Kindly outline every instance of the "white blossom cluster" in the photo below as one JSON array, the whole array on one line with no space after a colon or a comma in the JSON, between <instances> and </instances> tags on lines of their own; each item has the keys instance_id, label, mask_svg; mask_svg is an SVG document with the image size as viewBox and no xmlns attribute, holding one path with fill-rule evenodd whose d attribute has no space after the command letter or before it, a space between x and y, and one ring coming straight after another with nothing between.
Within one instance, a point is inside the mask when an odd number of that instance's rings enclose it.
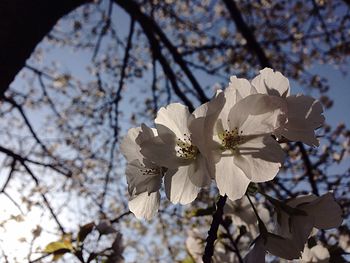
<instances>
[{"instance_id":1,"label":"white blossom cluster","mask_svg":"<svg viewBox=\"0 0 350 263\"><path fill-rule=\"evenodd\" d=\"M252 81L232 76L226 89L218 91L212 100L198 107L191 113L185 105L174 103L160 109L155 120L155 128L150 128L145 125L130 129L121 144L121 150L128 162L126 170L128 189L130 196L129 207L136 217L150 219L157 213L160 201L160 190L163 183L167 198L173 203L187 204L193 201L203 187L208 187L214 181L221 195L227 195L232 202L244 196L250 183L259 183L271 180L277 175L286 155L280 145L280 141L299 141L311 146L320 145L314 133L324 122L322 105L312 97L299 94L291 95L288 79L279 72L275 72L269 68L264 68ZM298 197L281 207L290 209L277 209L278 217L277 231L271 233L266 229L260 227L260 234L255 243L254 249L247 255L246 260L265 257L265 251L286 259L298 258L313 228L326 229L340 225L341 221L341 210L330 193L321 197L311 196ZM323 208L334 215L328 221L319 216Z\"/></svg>"},{"instance_id":2,"label":"white blossom cluster","mask_svg":"<svg viewBox=\"0 0 350 263\"><path fill-rule=\"evenodd\" d=\"M313 195L299 196L284 203L276 204L276 216L271 223L269 211L259 202L255 207L261 221L258 225L256 215L251 208L248 200L245 196L239 200L226 202L224 211L226 215L230 215L232 220L238 232L238 227L243 226L247 229L248 249L253 242L254 246L248 253L244 253L243 263L264 263L266 252L283 259L289 260L300 259L300 263L309 263L313 262L324 263L329 262L330 256L329 250L320 243L317 243L309 247L308 239L317 234L318 229L326 230L340 226L342 222L342 212L340 206L336 203L332 194L328 193L320 197ZM193 229L188 232L188 236L186 240L186 247L192 257L196 263L202 263L202 256L204 252L204 245L205 235L197 229ZM215 246L213 258L213 262L241 262L234 253L223 249L223 246L219 240Z\"/></svg>"},{"instance_id":3,"label":"white blossom cluster","mask_svg":"<svg viewBox=\"0 0 350 263\"><path fill-rule=\"evenodd\" d=\"M327 193L320 197L313 195L299 196L284 203L280 203L281 207L275 207L277 213L274 232L270 232L266 229L260 229L260 234L255 241L254 248L245 256L245 263L261 262L265 262L265 256L266 252L278 257L289 260L296 259L301 257L301 262L328 262L329 256L328 250L320 245L313 246L310 250L306 244L310 236L315 235L319 229L326 230L339 227L343 221L341 208L336 202L331 193Z\"/></svg>"}]
</instances>

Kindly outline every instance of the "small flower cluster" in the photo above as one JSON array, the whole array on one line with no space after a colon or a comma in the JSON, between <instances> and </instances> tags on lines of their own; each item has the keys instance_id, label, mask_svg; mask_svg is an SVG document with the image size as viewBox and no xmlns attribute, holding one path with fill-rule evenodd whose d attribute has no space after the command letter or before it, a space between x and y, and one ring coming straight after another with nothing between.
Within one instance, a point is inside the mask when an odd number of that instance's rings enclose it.
<instances>
[{"instance_id":1,"label":"small flower cluster","mask_svg":"<svg viewBox=\"0 0 350 263\"><path fill-rule=\"evenodd\" d=\"M155 128L149 128L144 124L140 127L130 129L121 144L121 150L128 162L126 170L128 189L130 196L129 208L137 217L149 219L153 217L159 208L160 198L159 191L163 182L167 198L173 203L188 204L196 198L201 188L209 186L214 179L221 195L227 195L229 199L233 201L241 198L245 193L250 182L258 183L272 180L277 174L284 160L285 154L280 145L278 140L300 141L312 146L318 146L318 141L315 135L315 129L319 128L324 122L323 111L321 104L311 97L303 95L290 95L289 81L279 72L275 72L269 68L264 68L252 81L232 76L229 85L226 89L218 91L212 100L200 106L191 113L186 106L179 103L174 103L160 109L155 120Z\"/></svg>"}]
</instances>

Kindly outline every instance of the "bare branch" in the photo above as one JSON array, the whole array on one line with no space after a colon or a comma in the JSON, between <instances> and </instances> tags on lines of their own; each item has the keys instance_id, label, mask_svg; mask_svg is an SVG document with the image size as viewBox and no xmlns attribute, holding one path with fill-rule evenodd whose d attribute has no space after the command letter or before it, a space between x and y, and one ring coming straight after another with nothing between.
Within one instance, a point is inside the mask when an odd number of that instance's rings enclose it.
<instances>
[{"instance_id":1,"label":"bare branch","mask_svg":"<svg viewBox=\"0 0 350 263\"><path fill-rule=\"evenodd\" d=\"M202 257L204 263L211 263L212 261L212 257L214 253L214 242L216 241L217 237L217 232L220 225L222 221L223 211L227 199L227 195L223 196L220 195L218 202L217 200L216 210L214 214L213 215L213 220L211 224L210 229L208 232L208 236L206 240L206 244L204 253L203 258Z\"/></svg>"}]
</instances>

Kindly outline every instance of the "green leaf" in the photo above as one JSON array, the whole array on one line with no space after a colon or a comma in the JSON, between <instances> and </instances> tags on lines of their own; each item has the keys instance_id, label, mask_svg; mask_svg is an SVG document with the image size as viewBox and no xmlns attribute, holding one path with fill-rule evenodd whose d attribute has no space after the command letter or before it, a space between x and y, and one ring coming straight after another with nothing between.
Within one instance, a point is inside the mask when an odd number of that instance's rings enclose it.
<instances>
[{"instance_id":1,"label":"green leaf","mask_svg":"<svg viewBox=\"0 0 350 263\"><path fill-rule=\"evenodd\" d=\"M52 242L47 245L44 250L45 253L53 254L53 261L56 261L62 257L65 253L69 253L73 251L73 247L71 242L67 240L62 241Z\"/></svg>"},{"instance_id":2,"label":"green leaf","mask_svg":"<svg viewBox=\"0 0 350 263\"><path fill-rule=\"evenodd\" d=\"M56 252L60 250L67 250L72 251L73 249L73 247L70 241L59 241L55 242L52 242L47 245L44 250L44 252L48 253L52 253Z\"/></svg>"},{"instance_id":3,"label":"green leaf","mask_svg":"<svg viewBox=\"0 0 350 263\"><path fill-rule=\"evenodd\" d=\"M187 256L184 260L181 261L181 263L195 263L195 261L191 256Z\"/></svg>"},{"instance_id":4,"label":"green leaf","mask_svg":"<svg viewBox=\"0 0 350 263\"><path fill-rule=\"evenodd\" d=\"M91 233L95 226L96 225L92 222L87 224L86 224L80 227L80 228L77 239L78 243L80 242L84 242L84 241L87 236L87 235Z\"/></svg>"},{"instance_id":5,"label":"green leaf","mask_svg":"<svg viewBox=\"0 0 350 263\"><path fill-rule=\"evenodd\" d=\"M202 208L194 210L195 211L190 212L188 216L191 217L199 217L204 216L211 215L215 212L215 208L214 206L210 206L210 207L203 209Z\"/></svg>"}]
</instances>

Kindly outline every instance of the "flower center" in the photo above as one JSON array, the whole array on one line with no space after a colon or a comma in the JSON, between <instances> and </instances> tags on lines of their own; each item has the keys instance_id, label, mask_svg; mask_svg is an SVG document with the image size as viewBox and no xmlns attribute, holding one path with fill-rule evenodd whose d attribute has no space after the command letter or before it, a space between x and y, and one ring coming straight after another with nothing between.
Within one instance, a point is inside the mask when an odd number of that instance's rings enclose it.
<instances>
[{"instance_id":1,"label":"flower center","mask_svg":"<svg viewBox=\"0 0 350 263\"><path fill-rule=\"evenodd\" d=\"M177 155L181 158L188 160L195 159L198 153L198 149L194 144L193 146L192 141L188 134L184 134L185 140L177 139L176 148Z\"/></svg>"},{"instance_id":2,"label":"flower center","mask_svg":"<svg viewBox=\"0 0 350 263\"><path fill-rule=\"evenodd\" d=\"M233 150L237 150L237 146L241 144L245 141L244 137L242 135L242 131L240 132L239 133L238 128L234 128L233 130L229 131L230 130L225 130L220 136L220 137L222 141L222 145L224 149Z\"/></svg>"},{"instance_id":3,"label":"flower center","mask_svg":"<svg viewBox=\"0 0 350 263\"><path fill-rule=\"evenodd\" d=\"M148 168L146 169L142 169L141 172L142 170L142 175L159 175L161 171L160 170L159 168Z\"/></svg>"},{"instance_id":4,"label":"flower center","mask_svg":"<svg viewBox=\"0 0 350 263\"><path fill-rule=\"evenodd\" d=\"M151 168L147 167L146 166L142 164L143 169L142 167L140 170L142 173L142 175L147 176L161 176L166 172L167 168L161 167L155 167Z\"/></svg>"}]
</instances>

